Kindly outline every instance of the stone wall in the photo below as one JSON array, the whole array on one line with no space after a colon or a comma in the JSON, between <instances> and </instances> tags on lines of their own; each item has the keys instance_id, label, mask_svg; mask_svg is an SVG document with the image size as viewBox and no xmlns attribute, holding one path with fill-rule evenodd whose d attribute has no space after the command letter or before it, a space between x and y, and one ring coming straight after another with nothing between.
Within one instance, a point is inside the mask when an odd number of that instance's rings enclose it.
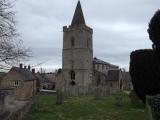
<instances>
[{"instance_id":1,"label":"stone wall","mask_svg":"<svg viewBox=\"0 0 160 120\"><path fill-rule=\"evenodd\" d=\"M109 88L106 86L69 86L67 90L63 91L65 92L66 95L67 93L67 96L72 96L87 95L95 95L97 88L100 88L104 95L111 94L109 92Z\"/></svg>"},{"instance_id":2,"label":"stone wall","mask_svg":"<svg viewBox=\"0 0 160 120\"><path fill-rule=\"evenodd\" d=\"M29 113L28 112L34 103L34 100L29 100L31 101L26 102L26 104L20 108L15 109L15 111L6 110L2 112L0 112L0 116L1 120L22 120L22 118L27 114L25 113Z\"/></svg>"}]
</instances>

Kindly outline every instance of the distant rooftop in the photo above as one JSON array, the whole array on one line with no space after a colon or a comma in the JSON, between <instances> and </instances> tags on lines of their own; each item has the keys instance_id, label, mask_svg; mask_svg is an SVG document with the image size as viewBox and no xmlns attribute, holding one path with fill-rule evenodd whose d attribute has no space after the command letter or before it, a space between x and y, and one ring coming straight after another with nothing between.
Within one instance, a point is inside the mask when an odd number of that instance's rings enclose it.
<instances>
[{"instance_id":1,"label":"distant rooftop","mask_svg":"<svg viewBox=\"0 0 160 120\"><path fill-rule=\"evenodd\" d=\"M116 65L114 65L104 61L99 59L95 57L93 60L95 63L99 64L103 64L115 67L120 68Z\"/></svg>"},{"instance_id":2,"label":"distant rooftop","mask_svg":"<svg viewBox=\"0 0 160 120\"><path fill-rule=\"evenodd\" d=\"M23 80L35 80L36 78L35 77L30 70L23 68L16 67L12 67L10 71L14 71L20 74L23 78Z\"/></svg>"}]
</instances>

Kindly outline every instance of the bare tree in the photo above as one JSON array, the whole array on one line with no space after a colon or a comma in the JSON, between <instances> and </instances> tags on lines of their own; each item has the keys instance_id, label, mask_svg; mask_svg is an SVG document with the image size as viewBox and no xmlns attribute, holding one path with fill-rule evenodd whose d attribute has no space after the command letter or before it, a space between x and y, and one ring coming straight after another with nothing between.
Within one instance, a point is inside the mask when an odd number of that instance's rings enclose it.
<instances>
[{"instance_id":1,"label":"bare tree","mask_svg":"<svg viewBox=\"0 0 160 120\"><path fill-rule=\"evenodd\" d=\"M12 8L15 2L16 1L10 0L0 0L0 69L5 69L9 66L7 65L12 65L14 63L19 61L20 60L25 59L25 58L30 56L29 53L29 49L24 48L22 44L22 40L19 39L19 35L16 28L15 13L16 12L12 11Z\"/></svg>"}]
</instances>

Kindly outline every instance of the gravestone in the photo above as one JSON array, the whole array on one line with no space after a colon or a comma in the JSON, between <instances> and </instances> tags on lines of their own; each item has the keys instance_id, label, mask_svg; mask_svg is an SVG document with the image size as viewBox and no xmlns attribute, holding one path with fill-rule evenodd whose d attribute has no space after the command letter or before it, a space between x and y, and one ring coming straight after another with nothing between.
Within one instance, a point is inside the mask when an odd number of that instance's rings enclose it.
<instances>
[{"instance_id":1,"label":"gravestone","mask_svg":"<svg viewBox=\"0 0 160 120\"><path fill-rule=\"evenodd\" d=\"M103 97L103 95L101 87L97 87L95 90L95 99L97 100L101 100Z\"/></svg>"},{"instance_id":2,"label":"gravestone","mask_svg":"<svg viewBox=\"0 0 160 120\"><path fill-rule=\"evenodd\" d=\"M118 106L119 107L123 105L123 100L121 96L117 96L114 98L114 102L115 106Z\"/></svg>"},{"instance_id":3,"label":"gravestone","mask_svg":"<svg viewBox=\"0 0 160 120\"><path fill-rule=\"evenodd\" d=\"M158 96L146 96L146 102L149 112L150 120L160 120L160 95L156 95Z\"/></svg>"},{"instance_id":4,"label":"gravestone","mask_svg":"<svg viewBox=\"0 0 160 120\"><path fill-rule=\"evenodd\" d=\"M133 91L135 90L132 90L129 95L130 99L132 104L139 104L140 102L140 101L135 92Z\"/></svg>"},{"instance_id":5,"label":"gravestone","mask_svg":"<svg viewBox=\"0 0 160 120\"><path fill-rule=\"evenodd\" d=\"M62 91L59 89L56 91L56 104L59 105L63 104L64 99L64 95Z\"/></svg>"},{"instance_id":6,"label":"gravestone","mask_svg":"<svg viewBox=\"0 0 160 120\"><path fill-rule=\"evenodd\" d=\"M1 91L0 92L0 112L1 114L4 110L5 104L5 93Z\"/></svg>"}]
</instances>

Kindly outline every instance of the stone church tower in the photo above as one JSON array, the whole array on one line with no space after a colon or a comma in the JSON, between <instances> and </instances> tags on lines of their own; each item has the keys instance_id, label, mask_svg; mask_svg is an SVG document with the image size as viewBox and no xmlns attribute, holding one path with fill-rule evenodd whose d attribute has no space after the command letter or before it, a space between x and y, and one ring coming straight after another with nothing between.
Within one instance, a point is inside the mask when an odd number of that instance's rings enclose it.
<instances>
[{"instance_id":1,"label":"stone church tower","mask_svg":"<svg viewBox=\"0 0 160 120\"><path fill-rule=\"evenodd\" d=\"M72 20L72 21L71 25L69 27L65 26L63 28L63 42L62 65L63 75L65 82L66 88L69 86L80 86L84 87L85 86L90 86L88 85L92 84L93 74L93 47L92 38L93 30L89 27L86 25L82 10L80 1L79 0Z\"/></svg>"}]
</instances>

